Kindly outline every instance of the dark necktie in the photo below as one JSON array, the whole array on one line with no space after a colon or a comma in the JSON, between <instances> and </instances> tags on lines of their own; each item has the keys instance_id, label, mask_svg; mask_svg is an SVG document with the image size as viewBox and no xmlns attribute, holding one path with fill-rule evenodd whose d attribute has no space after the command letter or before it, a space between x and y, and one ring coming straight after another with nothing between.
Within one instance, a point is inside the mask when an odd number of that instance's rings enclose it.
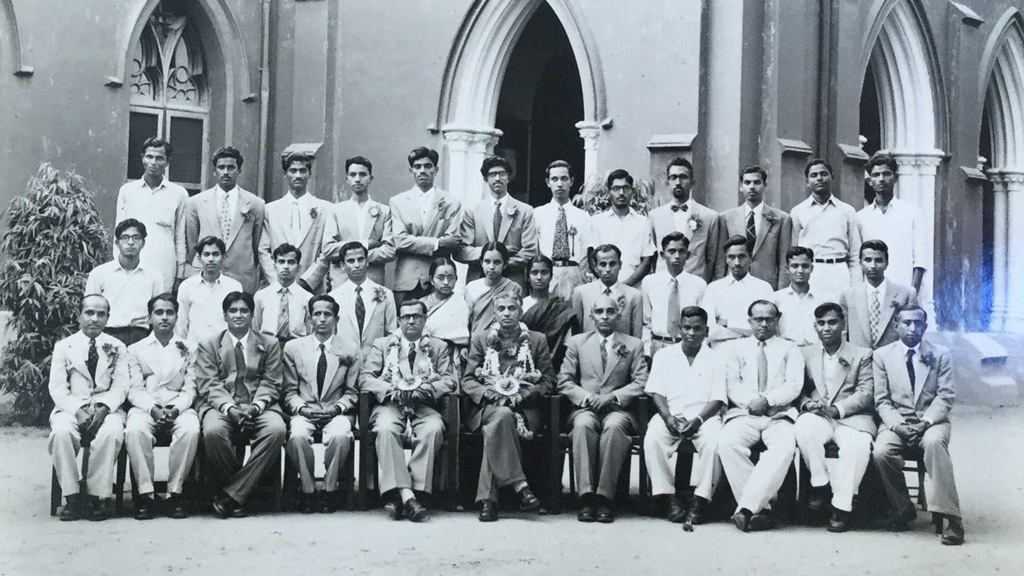
<instances>
[{"instance_id":1,"label":"dark necktie","mask_svg":"<svg viewBox=\"0 0 1024 576\"><path fill-rule=\"evenodd\" d=\"M552 258L555 260L568 260L570 257L570 251L568 233L567 217L563 206L559 206L555 227L552 250Z\"/></svg>"},{"instance_id":2,"label":"dark necktie","mask_svg":"<svg viewBox=\"0 0 1024 576\"><path fill-rule=\"evenodd\" d=\"M324 384L327 370L327 359L325 351L325 347L322 342L319 346L320 353L317 368L317 397L322 397Z\"/></svg>"},{"instance_id":3,"label":"dark necktie","mask_svg":"<svg viewBox=\"0 0 1024 576\"><path fill-rule=\"evenodd\" d=\"M493 218L493 241L500 241L499 236L502 221L501 208L501 200L495 201L495 206Z\"/></svg>"},{"instance_id":4,"label":"dark necktie","mask_svg":"<svg viewBox=\"0 0 1024 576\"><path fill-rule=\"evenodd\" d=\"M672 205L671 203L671 209L674 213L675 212L681 211L686 212L688 211L688 205L686 204L677 204L673 203Z\"/></svg>"},{"instance_id":5,"label":"dark necktie","mask_svg":"<svg viewBox=\"0 0 1024 576\"><path fill-rule=\"evenodd\" d=\"M289 292L287 288L282 287L280 291L281 296L278 319L277 334L277 338L284 340L290 339L291 335L290 326Z\"/></svg>"},{"instance_id":6,"label":"dark necktie","mask_svg":"<svg viewBox=\"0 0 1024 576\"><path fill-rule=\"evenodd\" d=\"M746 236L748 249L751 253L756 242L756 234L755 215L752 209L748 214L746 222Z\"/></svg>"},{"instance_id":7,"label":"dark necktie","mask_svg":"<svg viewBox=\"0 0 1024 576\"><path fill-rule=\"evenodd\" d=\"M667 332L669 337L677 337L680 333L681 314L679 306L679 282L675 276L670 279L670 289L667 304Z\"/></svg>"},{"instance_id":8,"label":"dark necktie","mask_svg":"<svg viewBox=\"0 0 1024 576\"><path fill-rule=\"evenodd\" d=\"M911 390L912 396L915 394L916 374L913 360L915 352L912 348L907 351L907 357L906 364L909 380L911 386Z\"/></svg>"},{"instance_id":9,"label":"dark necktie","mask_svg":"<svg viewBox=\"0 0 1024 576\"><path fill-rule=\"evenodd\" d=\"M366 311L364 302L361 296L362 288L361 286L355 286L355 302L354 306L360 337L362 339L363 325L364 324Z\"/></svg>"},{"instance_id":10,"label":"dark necktie","mask_svg":"<svg viewBox=\"0 0 1024 576\"><path fill-rule=\"evenodd\" d=\"M95 338L91 338L87 355L86 366L88 370L94 386L95 386L95 380L98 361L98 351L97 351Z\"/></svg>"},{"instance_id":11,"label":"dark necktie","mask_svg":"<svg viewBox=\"0 0 1024 576\"><path fill-rule=\"evenodd\" d=\"M410 372L414 372L415 361L417 354L417 347L415 343L411 344L408 356L408 361Z\"/></svg>"},{"instance_id":12,"label":"dark necktie","mask_svg":"<svg viewBox=\"0 0 1024 576\"><path fill-rule=\"evenodd\" d=\"M762 393L767 389L768 373L767 359L765 349L767 344L763 341L759 341L758 344L757 369L758 373L758 392Z\"/></svg>"},{"instance_id":13,"label":"dark necktie","mask_svg":"<svg viewBox=\"0 0 1024 576\"><path fill-rule=\"evenodd\" d=\"M606 287L604 290L604 295L609 296L611 296L611 289L610 287Z\"/></svg>"},{"instance_id":14,"label":"dark necktie","mask_svg":"<svg viewBox=\"0 0 1024 576\"><path fill-rule=\"evenodd\" d=\"M245 384L245 377L247 370L243 348L243 343L240 341L235 345L234 352L236 372L234 396L236 403L241 404L248 404L250 401L249 392Z\"/></svg>"},{"instance_id":15,"label":"dark necktie","mask_svg":"<svg viewBox=\"0 0 1024 576\"><path fill-rule=\"evenodd\" d=\"M608 338L602 338L601 341L600 351L601 359L602 372L606 371L607 367L608 355L607 350L607 346Z\"/></svg>"}]
</instances>

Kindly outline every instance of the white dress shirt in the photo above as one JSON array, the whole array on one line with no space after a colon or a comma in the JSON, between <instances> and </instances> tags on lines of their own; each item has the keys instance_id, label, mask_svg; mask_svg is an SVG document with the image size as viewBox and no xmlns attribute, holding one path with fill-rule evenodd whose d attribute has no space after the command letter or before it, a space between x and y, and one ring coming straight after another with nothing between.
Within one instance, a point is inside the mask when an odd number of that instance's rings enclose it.
<instances>
[{"instance_id":1,"label":"white dress shirt","mask_svg":"<svg viewBox=\"0 0 1024 576\"><path fill-rule=\"evenodd\" d=\"M869 316L873 299L876 294L879 303L880 309L884 312L886 308L886 303L885 299L888 279L884 277L877 287L872 286L869 282L865 281L864 283L864 287L867 304L867 308Z\"/></svg>"},{"instance_id":2,"label":"white dress shirt","mask_svg":"<svg viewBox=\"0 0 1024 576\"><path fill-rule=\"evenodd\" d=\"M584 266L588 248L595 247L591 216L586 212L567 202L563 207L553 200L551 202L534 210L534 220L538 234L540 253L552 259L554 236L560 207L564 208L569 232L568 241L571 259ZM574 228L577 234L571 233Z\"/></svg>"},{"instance_id":3,"label":"white dress shirt","mask_svg":"<svg viewBox=\"0 0 1024 576\"><path fill-rule=\"evenodd\" d=\"M805 362L803 355L795 344L778 337L772 337L764 342L764 349L767 360L767 382L764 392L758 391L758 373L757 358L759 341L752 336L735 341L729 348L729 356L726 362L726 381L729 403L734 408L730 410L733 414L745 413L749 403L759 396L763 396L772 408L779 409L788 408L801 392L803 387Z\"/></svg>"},{"instance_id":4,"label":"white dress shirt","mask_svg":"<svg viewBox=\"0 0 1024 576\"><path fill-rule=\"evenodd\" d=\"M342 308L342 314L346 313L345 308L353 308L355 302L357 285L352 281L348 281L335 288L330 294ZM362 328L365 330L370 319L377 304L374 300L374 291L379 286L367 277L362 284L358 285L362 289L359 295L363 302L365 311L364 322Z\"/></svg>"},{"instance_id":5,"label":"white dress shirt","mask_svg":"<svg viewBox=\"0 0 1024 576\"><path fill-rule=\"evenodd\" d=\"M883 213L875 202L858 211L857 216L861 229L861 235L864 240L877 239L884 241L888 248L889 254L886 274L896 282L908 286L912 286L913 268L927 268L930 261L931 247L930 240L926 237L923 217L916 206L894 197L889 204L887 211Z\"/></svg>"},{"instance_id":6,"label":"white dress shirt","mask_svg":"<svg viewBox=\"0 0 1024 576\"><path fill-rule=\"evenodd\" d=\"M794 342L799 346L803 346L816 343L819 339L815 328L816 320L814 316L814 310L822 303L839 301L830 293L824 293L819 296L812 287L803 295L796 292L791 285L774 292L772 300L778 308L781 314L778 327L778 335Z\"/></svg>"},{"instance_id":7,"label":"white dress shirt","mask_svg":"<svg viewBox=\"0 0 1024 576\"><path fill-rule=\"evenodd\" d=\"M835 259L850 258L848 263L853 269L859 256L861 241L860 231L855 210L849 205L832 196L823 204L817 203L812 195L791 209L791 214L793 221L793 244L811 248L814 252L815 259Z\"/></svg>"},{"instance_id":8,"label":"white dress shirt","mask_svg":"<svg viewBox=\"0 0 1024 576\"><path fill-rule=\"evenodd\" d=\"M180 308L175 333L180 337L197 343L227 328L222 307L223 300L230 292L242 291L242 286L237 280L222 274L212 283L204 281L202 273L185 279L179 287L178 298Z\"/></svg>"},{"instance_id":9,"label":"white dress shirt","mask_svg":"<svg viewBox=\"0 0 1024 576\"><path fill-rule=\"evenodd\" d=\"M312 212L316 205L313 197L308 191L297 199L290 191L284 195L283 199L288 206L287 210L289 227L291 233L289 237L293 245L297 246L301 244L306 232L313 221ZM293 219L296 212L298 216L298 228L295 228Z\"/></svg>"},{"instance_id":10,"label":"white dress shirt","mask_svg":"<svg viewBox=\"0 0 1024 576\"><path fill-rule=\"evenodd\" d=\"M255 309L253 319L253 329L267 335L276 336L278 332L278 322L282 298L281 291L283 287L279 282L275 282L259 291L254 295ZM287 289L289 329L292 339L308 335L310 331L307 306L312 295L297 284L293 282Z\"/></svg>"},{"instance_id":11,"label":"white dress shirt","mask_svg":"<svg viewBox=\"0 0 1024 576\"><path fill-rule=\"evenodd\" d=\"M666 268L660 268L657 272L644 278L641 285L644 318L643 331L643 339L646 353L650 355L651 336L668 336L668 308L672 277ZM680 311L689 306L699 306L705 294L707 283L701 278L684 271L675 277L678 283L678 310Z\"/></svg>"},{"instance_id":12,"label":"white dress shirt","mask_svg":"<svg viewBox=\"0 0 1024 576\"><path fill-rule=\"evenodd\" d=\"M759 299L772 301L773 291L770 285L748 273L741 280L737 280L730 274L709 284L701 304L709 316L709 339L713 341L726 340L739 337L742 335L732 329L736 328L749 330L748 309L751 303Z\"/></svg>"},{"instance_id":13,"label":"white dress shirt","mask_svg":"<svg viewBox=\"0 0 1024 576\"><path fill-rule=\"evenodd\" d=\"M594 231L594 243L595 247L602 244L612 244L618 247L622 253L622 265L619 276L620 282L629 279L640 264L642 258L651 257L656 253L652 239L648 219L632 210L624 217L617 216L612 209L592 217L592 227Z\"/></svg>"},{"instance_id":14,"label":"white dress shirt","mask_svg":"<svg viewBox=\"0 0 1024 576\"><path fill-rule=\"evenodd\" d=\"M176 278L183 278L185 274L185 262L191 259L185 240L184 225L186 205L189 196L184 188L165 179L155 188L150 188L142 179L124 184L118 193L115 223L132 217L144 224L147 230L146 244L140 253L140 260L148 269L161 275L163 291L170 291ZM119 255L115 245L115 258Z\"/></svg>"},{"instance_id":15,"label":"white dress shirt","mask_svg":"<svg viewBox=\"0 0 1024 576\"><path fill-rule=\"evenodd\" d=\"M727 402L727 393L720 353L703 345L691 365L680 345L677 344L660 349L654 356L651 371L645 387L645 393L650 394L656 393L665 397L672 415L691 419L699 415L707 403L714 400Z\"/></svg>"},{"instance_id":16,"label":"white dress shirt","mask_svg":"<svg viewBox=\"0 0 1024 576\"><path fill-rule=\"evenodd\" d=\"M119 260L115 259L95 267L88 275L84 295L99 294L106 298L110 306L110 310L107 327L114 328L123 328L132 326L148 328L148 302L150 298L164 292L162 276L150 270L141 263L130 271L123 268Z\"/></svg>"},{"instance_id":17,"label":"white dress shirt","mask_svg":"<svg viewBox=\"0 0 1024 576\"><path fill-rule=\"evenodd\" d=\"M682 205L687 209L672 211L672 216L675 229L684 233L688 239L692 237L692 232L689 227L688 222L693 212L693 201L691 196Z\"/></svg>"},{"instance_id":18,"label":"white dress shirt","mask_svg":"<svg viewBox=\"0 0 1024 576\"><path fill-rule=\"evenodd\" d=\"M421 220L425 228L428 224L427 219L437 195L436 188L432 187L426 191L422 191L418 188L414 189L418 191L418 202L420 210Z\"/></svg>"}]
</instances>

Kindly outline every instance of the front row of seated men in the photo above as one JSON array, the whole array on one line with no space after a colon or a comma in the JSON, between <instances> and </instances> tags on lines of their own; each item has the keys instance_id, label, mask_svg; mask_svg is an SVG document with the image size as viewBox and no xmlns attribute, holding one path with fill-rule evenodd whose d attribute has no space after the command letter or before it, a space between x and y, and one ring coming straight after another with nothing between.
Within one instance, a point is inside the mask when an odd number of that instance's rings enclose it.
<instances>
[{"instance_id":1,"label":"front row of seated men","mask_svg":"<svg viewBox=\"0 0 1024 576\"><path fill-rule=\"evenodd\" d=\"M843 307L827 301L813 311L820 343L802 348L776 335L780 312L772 302L757 299L747 310L751 336L713 347L707 346L708 314L698 306L685 307L680 314L681 343L658 350L648 377L641 340L615 330L621 310L613 296L598 295L589 312L595 330L570 338L556 388L573 404L569 427L583 522L612 522L617 482L638 424L629 407L646 390L657 409L643 442L654 495L661 497L668 519L690 529L702 522L723 470L738 505L731 520L744 532L772 528L771 505L798 450L810 473L810 509L821 510L831 490L830 532L847 531L854 498L870 459L876 462L891 512L885 523L892 530L907 530L916 515L902 472L904 448L921 447L927 472L928 510L947 519L943 544L962 544L964 533L948 447L953 392L949 351L921 341L927 326L926 312L913 304L897 312L899 340L874 352L845 342ZM422 522L428 515L415 493L430 493L446 424L437 410L441 398L458 390L458 377L444 345L423 333L426 306L410 299L399 308L400 330L376 340L365 358L334 337L339 309L331 296L315 296L308 304L313 334L289 341L282 352L277 339L251 330L253 299L245 292L232 292L222 302L227 329L195 346L173 336L178 303L168 294L149 301L151 335L128 348L103 332L109 307L102 295L83 298L79 331L55 345L49 388L56 406L51 417L50 453L67 501L61 520L106 518L100 498L111 497L113 464L124 434L141 495L137 518L153 517L152 448L157 434L171 439L169 516L185 517L179 494L197 447L201 419L205 473L216 493L211 507L221 518L244 515L245 500L285 446L300 472L304 512L335 510L339 469L350 451L357 392L363 388L376 396L371 425L376 438L381 490L392 518ZM540 507L524 475L522 444L541 429L538 400L557 383L546 339L522 325L520 296L511 293L495 298L496 323L474 335L462 386L469 403L463 419L468 429L482 431L484 451L476 493L482 521L496 521L498 489L510 487L524 511ZM691 442L696 452L690 480L695 494L685 509L674 485L674 454L682 441ZM312 440L319 429L326 447L325 494L314 495ZM80 493L76 452L86 443L91 447L84 495ZM836 466L826 465L825 445L833 441L839 448ZM239 444L250 443L253 452L244 466L235 453ZM412 459L406 464L403 445L411 435ZM131 406L126 430L122 405L127 397ZM876 435L875 412L882 421Z\"/></svg>"}]
</instances>

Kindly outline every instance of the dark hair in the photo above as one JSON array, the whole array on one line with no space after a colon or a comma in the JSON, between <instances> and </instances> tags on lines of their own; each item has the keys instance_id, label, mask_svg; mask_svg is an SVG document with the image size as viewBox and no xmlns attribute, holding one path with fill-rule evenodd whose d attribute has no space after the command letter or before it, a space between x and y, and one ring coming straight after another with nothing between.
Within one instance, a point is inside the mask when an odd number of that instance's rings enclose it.
<instances>
[{"instance_id":1,"label":"dark hair","mask_svg":"<svg viewBox=\"0 0 1024 576\"><path fill-rule=\"evenodd\" d=\"M481 175L486 179L491 169L500 167L505 169L511 177L513 171L511 163L503 157L498 155L491 155L483 160L480 170Z\"/></svg>"},{"instance_id":2,"label":"dark hair","mask_svg":"<svg viewBox=\"0 0 1024 576\"><path fill-rule=\"evenodd\" d=\"M103 301L106 306L106 310L109 315L111 309L109 301L106 297L99 293L93 293L91 294L87 294L83 296L80 302L80 311L84 310L87 300L93 298L97 298Z\"/></svg>"},{"instance_id":3,"label":"dark hair","mask_svg":"<svg viewBox=\"0 0 1024 576\"><path fill-rule=\"evenodd\" d=\"M776 319L780 318L782 314L777 305L773 302L768 300L762 299L757 299L751 303L748 307L747 312L749 318L752 314L753 308L758 305L768 305L772 306L775 311L775 317Z\"/></svg>"},{"instance_id":4,"label":"dark hair","mask_svg":"<svg viewBox=\"0 0 1024 576\"><path fill-rule=\"evenodd\" d=\"M915 303L909 303L896 309L894 317L898 319L902 313L907 312L920 311L924 316L926 323L928 319L928 315L926 310L919 305Z\"/></svg>"},{"instance_id":5,"label":"dark hair","mask_svg":"<svg viewBox=\"0 0 1024 576\"><path fill-rule=\"evenodd\" d=\"M288 243L282 243L272 251L272 259L276 262L277 258L286 254L295 253L297 263L301 263L301 259L302 257L300 249Z\"/></svg>"},{"instance_id":6,"label":"dark hair","mask_svg":"<svg viewBox=\"0 0 1024 576\"><path fill-rule=\"evenodd\" d=\"M153 313L156 303L160 301L170 302L175 312L178 313L179 309L179 304L175 297L170 293L165 292L152 297L147 301L147 309L149 316Z\"/></svg>"},{"instance_id":7,"label":"dark hair","mask_svg":"<svg viewBox=\"0 0 1024 576\"><path fill-rule=\"evenodd\" d=\"M748 174L752 174L756 173L760 175L763 183L767 183L768 180L766 171L762 167L758 165L749 165L744 167L740 174L740 182L742 182L744 175Z\"/></svg>"},{"instance_id":8,"label":"dark hair","mask_svg":"<svg viewBox=\"0 0 1024 576\"><path fill-rule=\"evenodd\" d=\"M706 326L708 322L708 314L702 307L696 306L687 306L682 309L680 314L681 318L697 317L702 319Z\"/></svg>"},{"instance_id":9,"label":"dark hair","mask_svg":"<svg viewBox=\"0 0 1024 576\"><path fill-rule=\"evenodd\" d=\"M225 146L215 150L211 158L211 162L215 167L219 159L226 158L235 159L238 169L241 169L244 161L241 153L236 148L229 146Z\"/></svg>"},{"instance_id":10,"label":"dark hair","mask_svg":"<svg viewBox=\"0 0 1024 576\"><path fill-rule=\"evenodd\" d=\"M736 246L740 246L744 247L749 256L750 253L750 247L747 242L747 238L744 236L736 234L728 238L723 247L723 252L727 252L732 247Z\"/></svg>"},{"instance_id":11,"label":"dark hair","mask_svg":"<svg viewBox=\"0 0 1024 576\"><path fill-rule=\"evenodd\" d=\"M609 190L612 186L612 183L616 180L625 179L631 187L634 185L634 178L624 169L615 169L606 177L606 186Z\"/></svg>"},{"instance_id":12,"label":"dark hair","mask_svg":"<svg viewBox=\"0 0 1024 576\"><path fill-rule=\"evenodd\" d=\"M539 264L543 264L547 266L552 272L554 268L554 264L551 258L548 257L543 254L538 253L534 258L529 261L525 269L527 274L531 271L534 265Z\"/></svg>"},{"instance_id":13,"label":"dark hair","mask_svg":"<svg viewBox=\"0 0 1024 576\"><path fill-rule=\"evenodd\" d=\"M621 264L622 255L621 250L614 244L607 243L598 246L594 249L593 256L595 263L599 253L614 252Z\"/></svg>"},{"instance_id":14,"label":"dark hair","mask_svg":"<svg viewBox=\"0 0 1024 576\"><path fill-rule=\"evenodd\" d=\"M281 163L283 172L287 172L293 163L298 162L305 164L308 170L312 171L314 161L315 157L311 154L299 151L282 153Z\"/></svg>"},{"instance_id":15,"label":"dark hair","mask_svg":"<svg viewBox=\"0 0 1024 576\"><path fill-rule=\"evenodd\" d=\"M495 241L492 241L485 243L481 249L480 256L477 262L482 265L485 254L490 251L496 251L500 253L503 259L504 265L505 267L509 264L510 253L507 248L503 243Z\"/></svg>"},{"instance_id":16,"label":"dark hair","mask_svg":"<svg viewBox=\"0 0 1024 576\"><path fill-rule=\"evenodd\" d=\"M154 137L148 137L143 143L143 154L145 154L145 150L149 148L163 148L165 155L168 159L172 156L172 147L169 141Z\"/></svg>"},{"instance_id":17,"label":"dark hair","mask_svg":"<svg viewBox=\"0 0 1024 576\"><path fill-rule=\"evenodd\" d=\"M683 242L685 248L688 252L689 246L689 239L681 232L675 231L663 236L660 243L662 251L666 250L669 243L679 241Z\"/></svg>"},{"instance_id":18,"label":"dark hair","mask_svg":"<svg viewBox=\"0 0 1024 576\"><path fill-rule=\"evenodd\" d=\"M435 150L424 147L416 147L408 154L407 158L409 166L412 167L414 162L417 160L425 158L430 159L434 166L437 166L439 161L439 154Z\"/></svg>"},{"instance_id":19,"label":"dark hair","mask_svg":"<svg viewBox=\"0 0 1024 576\"><path fill-rule=\"evenodd\" d=\"M545 169L545 176L546 178L550 177L550 171L555 168L566 168L569 173L570 178L572 178L572 170L571 165L567 162L561 159L550 162Z\"/></svg>"},{"instance_id":20,"label":"dark hair","mask_svg":"<svg viewBox=\"0 0 1024 576\"><path fill-rule=\"evenodd\" d=\"M879 239L870 239L863 242L861 245L859 253L859 257L863 257L864 251L867 250L874 250L882 252L885 256L888 263L889 259L889 250L887 244L883 241Z\"/></svg>"},{"instance_id":21,"label":"dark hair","mask_svg":"<svg viewBox=\"0 0 1024 576\"><path fill-rule=\"evenodd\" d=\"M677 157L672 159L666 168L666 175L670 172L671 168L676 166L686 168L691 178L692 178L694 174L694 170L693 166L691 162L685 158L681 157Z\"/></svg>"},{"instance_id":22,"label":"dark hair","mask_svg":"<svg viewBox=\"0 0 1024 576\"><path fill-rule=\"evenodd\" d=\"M894 174L898 176L898 163L892 155L880 152L876 152L868 161L865 167L866 172L870 173L875 166L883 165L888 167Z\"/></svg>"},{"instance_id":23,"label":"dark hair","mask_svg":"<svg viewBox=\"0 0 1024 576\"><path fill-rule=\"evenodd\" d=\"M807 256L813 263L814 255L813 251L810 247L794 245L789 248L786 253L786 261L787 263L793 258L797 256Z\"/></svg>"},{"instance_id":24,"label":"dark hair","mask_svg":"<svg viewBox=\"0 0 1024 576\"><path fill-rule=\"evenodd\" d=\"M457 268L454 262L448 257L437 257L432 260L429 269L428 275L432 278L439 268L445 266L451 266L456 272L456 276L458 273Z\"/></svg>"},{"instance_id":25,"label":"dark hair","mask_svg":"<svg viewBox=\"0 0 1024 576\"><path fill-rule=\"evenodd\" d=\"M200 257L203 248L209 245L216 245L221 252L222 256L226 253L226 246L223 240L213 235L204 237L198 241L194 248L195 254Z\"/></svg>"},{"instance_id":26,"label":"dark hair","mask_svg":"<svg viewBox=\"0 0 1024 576\"><path fill-rule=\"evenodd\" d=\"M147 230L145 225L141 222L133 218L127 218L118 223L115 228L115 238L119 238L123 232L130 228L136 228L143 239L147 238Z\"/></svg>"},{"instance_id":27,"label":"dark hair","mask_svg":"<svg viewBox=\"0 0 1024 576\"><path fill-rule=\"evenodd\" d=\"M347 175L349 168L353 165L361 165L366 167L368 171L372 176L373 172L373 168L372 164L369 159L362 156L357 156L350 158L345 161L345 171Z\"/></svg>"},{"instance_id":28,"label":"dark hair","mask_svg":"<svg viewBox=\"0 0 1024 576\"><path fill-rule=\"evenodd\" d=\"M233 304L239 301L243 301L248 307L251 313L255 311L255 306L253 296L246 292L242 291L232 291L224 297L222 304L222 311L226 314L231 306Z\"/></svg>"},{"instance_id":29,"label":"dark hair","mask_svg":"<svg viewBox=\"0 0 1024 576\"><path fill-rule=\"evenodd\" d=\"M332 296L325 294L315 296L308 301L307 308L310 315L312 316L314 309L314 304L318 302L327 302L330 306L334 316L338 316L340 311L340 307L336 300Z\"/></svg>"},{"instance_id":30,"label":"dark hair","mask_svg":"<svg viewBox=\"0 0 1024 576\"><path fill-rule=\"evenodd\" d=\"M833 169L831 165L825 160L821 158L811 158L805 165L804 172L805 180L809 175L810 169L816 165L823 165L828 171L830 175L833 174Z\"/></svg>"},{"instance_id":31,"label":"dark hair","mask_svg":"<svg viewBox=\"0 0 1024 576\"><path fill-rule=\"evenodd\" d=\"M825 302L817 306L813 311L815 319L820 319L830 312L835 312L839 318L845 322L846 319L845 314L841 306L834 302L828 301L830 302Z\"/></svg>"},{"instance_id":32,"label":"dark hair","mask_svg":"<svg viewBox=\"0 0 1024 576\"><path fill-rule=\"evenodd\" d=\"M418 306L423 314L426 315L428 310L425 303L418 299L410 299L402 301L404 302L398 307L400 317L402 308L413 306Z\"/></svg>"},{"instance_id":33,"label":"dark hair","mask_svg":"<svg viewBox=\"0 0 1024 576\"><path fill-rule=\"evenodd\" d=\"M340 258L343 263L347 253L351 250L359 249L363 251L364 257L368 258L368 251L367 247L358 241L350 241L343 244L339 252Z\"/></svg>"}]
</instances>

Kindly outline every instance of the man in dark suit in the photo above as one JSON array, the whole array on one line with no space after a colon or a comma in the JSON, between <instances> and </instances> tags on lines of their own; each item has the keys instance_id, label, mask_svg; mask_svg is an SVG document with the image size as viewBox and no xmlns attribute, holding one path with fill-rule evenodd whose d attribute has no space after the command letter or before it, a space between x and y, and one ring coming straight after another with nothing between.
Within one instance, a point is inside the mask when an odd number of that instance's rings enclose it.
<instances>
[{"instance_id":1,"label":"man in dark suit","mask_svg":"<svg viewBox=\"0 0 1024 576\"><path fill-rule=\"evenodd\" d=\"M844 290L840 298L840 303L844 310L848 319L848 340L854 345L867 348L877 349L895 342L898 338L895 316L896 310L905 306L917 304L916 292L911 288L892 281L886 278L885 272L888 266L888 247L883 241L875 239L865 241L860 248L860 260L865 282L861 284L856 284Z\"/></svg>"},{"instance_id":2,"label":"man in dark suit","mask_svg":"<svg viewBox=\"0 0 1024 576\"><path fill-rule=\"evenodd\" d=\"M791 243L792 225L791 217L786 213L765 204L763 200L767 179L766 171L757 165L745 167L740 176L740 190L745 199L744 204L721 213L718 217L719 240L717 244L720 248L715 265L715 279L724 278L727 272L724 245L731 236L740 235L746 238L751 257L750 274L766 282L775 290L785 286L789 283L786 255Z\"/></svg>"}]
</instances>

